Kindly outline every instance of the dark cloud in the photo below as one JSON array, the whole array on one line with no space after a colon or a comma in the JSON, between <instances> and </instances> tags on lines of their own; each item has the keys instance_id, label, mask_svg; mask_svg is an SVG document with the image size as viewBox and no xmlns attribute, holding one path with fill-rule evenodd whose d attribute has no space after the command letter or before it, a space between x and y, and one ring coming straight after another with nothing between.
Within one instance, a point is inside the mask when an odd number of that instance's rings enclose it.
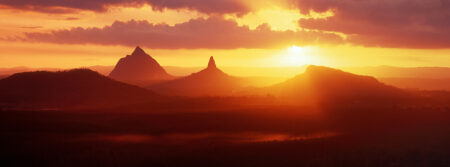
<instances>
[{"instance_id":1,"label":"dark cloud","mask_svg":"<svg viewBox=\"0 0 450 167\"><path fill-rule=\"evenodd\" d=\"M350 36L347 41L355 44L369 46L393 47L408 48L450 48L450 1L446 0L290 0L300 9L302 13L307 14L311 11L322 12L332 10L336 14L332 17L324 19L301 19L299 22L301 27L324 31L342 32Z\"/></svg>"},{"instance_id":2,"label":"dark cloud","mask_svg":"<svg viewBox=\"0 0 450 167\"><path fill-rule=\"evenodd\" d=\"M25 33L25 40L29 41L71 44L93 44L134 46L138 45L151 48L168 49L176 49L183 48L194 49L199 48L222 49L247 48L266 48L283 47L291 45L333 44L342 43L342 39L338 35L328 33L299 31L272 31L268 25L264 24L253 30L246 26L240 26L234 21L226 20L221 17L212 17L208 19L194 19L187 22L171 26L164 24L153 24L146 21L133 21L123 22L117 21L111 25L100 28L75 28L64 30L58 30L47 33Z\"/></svg>"},{"instance_id":3,"label":"dark cloud","mask_svg":"<svg viewBox=\"0 0 450 167\"><path fill-rule=\"evenodd\" d=\"M227 13L232 13L241 14L249 12L249 9L239 0L0 0L0 5L8 6L9 7L27 10L32 10L42 12L55 13L74 12L74 10L88 10L100 12L105 11L111 6L140 6L144 4L151 5L155 10L172 9L190 9L209 14L214 13L222 14Z\"/></svg>"}]
</instances>

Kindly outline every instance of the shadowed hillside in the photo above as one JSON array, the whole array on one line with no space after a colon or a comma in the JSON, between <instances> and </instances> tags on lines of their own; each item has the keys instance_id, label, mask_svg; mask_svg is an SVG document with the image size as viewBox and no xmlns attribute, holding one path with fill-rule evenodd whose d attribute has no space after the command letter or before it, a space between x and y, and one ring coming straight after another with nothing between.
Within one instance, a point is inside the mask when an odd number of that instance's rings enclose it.
<instances>
[{"instance_id":1,"label":"shadowed hillside","mask_svg":"<svg viewBox=\"0 0 450 167\"><path fill-rule=\"evenodd\" d=\"M156 95L144 89L115 81L90 70L84 69L73 70L60 72L47 72L43 71L19 73L11 76L0 81L0 97L1 101L5 105L13 105L21 107L61 107L65 108L78 107L90 107L106 105L113 106L140 102L156 97Z\"/></svg>"}]
</instances>

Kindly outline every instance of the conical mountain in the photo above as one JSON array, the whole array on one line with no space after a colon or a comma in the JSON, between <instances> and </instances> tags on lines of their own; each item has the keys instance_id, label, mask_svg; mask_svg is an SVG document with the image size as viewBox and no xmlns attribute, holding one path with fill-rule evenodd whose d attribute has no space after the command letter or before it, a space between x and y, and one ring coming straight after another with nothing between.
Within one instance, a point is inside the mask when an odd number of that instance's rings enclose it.
<instances>
[{"instance_id":1,"label":"conical mountain","mask_svg":"<svg viewBox=\"0 0 450 167\"><path fill-rule=\"evenodd\" d=\"M204 69L199 72L191 74L191 75L159 84L149 87L151 89L162 94L170 95L185 96L228 96L232 95L237 91L243 88L244 86L243 80L240 78L234 77L227 74L220 70L216 65L214 58L210 57L207 68Z\"/></svg>"},{"instance_id":2,"label":"conical mountain","mask_svg":"<svg viewBox=\"0 0 450 167\"><path fill-rule=\"evenodd\" d=\"M206 68L217 68L215 62L214 58L212 57L214 56L211 56L209 62L208 63L208 67Z\"/></svg>"},{"instance_id":3,"label":"conical mountain","mask_svg":"<svg viewBox=\"0 0 450 167\"><path fill-rule=\"evenodd\" d=\"M158 81L172 79L173 77L166 72L155 59L154 59L149 55L142 49L140 47L136 47L132 54L120 59L119 61L113 70L108 76L112 78L121 81L129 82L144 81Z\"/></svg>"},{"instance_id":4,"label":"conical mountain","mask_svg":"<svg viewBox=\"0 0 450 167\"><path fill-rule=\"evenodd\" d=\"M192 77L203 78L226 78L231 77L218 68L217 67L214 59L213 56L211 56L208 63L208 66L204 69L199 72L191 74Z\"/></svg>"}]
</instances>

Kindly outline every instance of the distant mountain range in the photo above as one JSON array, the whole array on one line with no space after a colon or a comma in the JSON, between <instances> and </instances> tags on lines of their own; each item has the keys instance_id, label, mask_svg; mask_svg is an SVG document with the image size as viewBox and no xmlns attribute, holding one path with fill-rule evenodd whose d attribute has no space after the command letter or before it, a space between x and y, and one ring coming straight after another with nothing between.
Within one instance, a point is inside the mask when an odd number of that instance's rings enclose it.
<instances>
[{"instance_id":1,"label":"distant mountain range","mask_svg":"<svg viewBox=\"0 0 450 167\"><path fill-rule=\"evenodd\" d=\"M450 67L403 67L383 66L377 66L373 67L343 67L339 69L351 72L357 74L373 76L377 78L426 78L424 79L431 78L435 79L440 78L450 78Z\"/></svg>"},{"instance_id":2,"label":"distant mountain range","mask_svg":"<svg viewBox=\"0 0 450 167\"><path fill-rule=\"evenodd\" d=\"M58 72L46 72L42 71L19 73L0 80L0 95L1 105L9 105L27 107L89 107L127 105L157 100L163 97L151 92L153 91L163 95L192 97L207 96L264 96L269 95L300 104L314 104L318 102L336 103L347 102L368 101L372 102L379 101L392 101L409 95L403 90L383 84L372 77L356 75L327 67L315 66L309 66L304 73L286 81L266 88L250 88L246 86L246 80L241 78L231 76L218 69L212 56L206 69L188 76L164 82L147 87L152 91L116 81L91 70L85 69L80 69Z\"/></svg>"},{"instance_id":3,"label":"distant mountain range","mask_svg":"<svg viewBox=\"0 0 450 167\"><path fill-rule=\"evenodd\" d=\"M406 89L423 90L443 90L450 91L450 78L414 78L405 77L401 78L378 78L380 81L397 87Z\"/></svg>"},{"instance_id":4,"label":"distant mountain range","mask_svg":"<svg viewBox=\"0 0 450 167\"><path fill-rule=\"evenodd\" d=\"M0 80L0 105L11 105L19 107L51 107L55 108L90 107L114 106L144 102L161 97L145 89L119 82L113 80L96 72L86 69L76 69L74 70L55 72L47 72L43 71L18 73L4 79Z\"/></svg>"},{"instance_id":5,"label":"distant mountain range","mask_svg":"<svg viewBox=\"0 0 450 167\"><path fill-rule=\"evenodd\" d=\"M92 107L135 104L159 99L165 96L182 96L189 97L212 96L271 96L301 104L310 104L320 102L332 103L365 101L378 102L390 102L409 96L404 90L384 84L373 77L354 74L331 68L311 65L306 68L305 72L290 79L284 80L271 79L270 86L254 86L256 81L260 82L265 79L235 77L228 74L218 68L213 57L209 59L208 66L204 69L184 77L175 77L167 73L164 68L160 66L158 62L140 48L136 47L132 54L120 59L115 68L108 77L88 69L79 69L53 72L42 71L18 73L7 77L1 71L6 72L21 70L31 70L27 68L0 69L0 102L0 106L37 107L51 107L55 108L62 107ZM381 81L403 88L413 88L417 85L421 88L432 89L438 87L442 90L450 90L450 82L443 82L447 73L448 68L413 68L411 72L417 72L413 76L431 74L422 78L382 78ZM409 74L408 69L403 69L390 76ZM92 67L106 72L109 67L101 66ZM439 71L444 71L439 75L430 75ZM386 68L390 71L396 71L395 68ZM430 80L430 78L442 76L441 78ZM46 69L51 71L55 71L58 69ZM425 97L430 93L424 92ZM440 93L431 93L432 96Z\"/></svg>"},{"instance_id":6,"label":"distant mountain range","mask_svg":"<svg viewBox=\"0 0 450 167\"><path fill-rule=\"evenodd\" d=\"M383 66L379 66L375 67L343 67L339 69L356 74L372 76L387 84L402 88L412 89L433 90L446 90L450 91L450 68L444 67L424 67L410 68ZM306 65L299 67L221 67L221 69L229 74L246 79L250 86L269 86L284 81L289 78L301 73L306 69ZM17 67L13 68L0 68L0 79L6 77L15 73L35 71L59 71L65 69L49 68L38 68ZM201 70L203 67L186 67L164 66L163 67L168 73L177 76L186 76ZM112 66L91 66L89 67L84 67L100 73L104 75L108 75L114 67ZM155 82L135 81L131 83L143 86L148 85ZM268 76L261 76L262 73Z\"/></svg>"},{"instance_id":7,"label":"distant mountain range","mask_svg":"<svg viewBox=\"0 0 450 167\"><path fill-rule=\"evenodd\" d=\"M41 71L52 71L54 72L59 71L70 70L72 69L56 68L39 68L21 67L13 67L11 68L0 68L0 76L9 76L18 73L28 72ZM97 72L103 75L107 75L111 72L114 67L115 66L103 66L97 65L99 66L80 67L76 69L78 69L82 68L83 69L89 69Z\"/></svg>"},{"instance_id":8,"label":"distant mountain range","mask_svg":"<svg viewBox=\"0 0 450 167\"><path fill-rule=\"evenodd\" d=\"M50 108L86 108L127 105L161 100L166 98L160 95L173 96L197 97L204 96L273 96L280 100L301 105L321 103L354 103L369 102L373 104L394 102L416 96L398 88L384 84L372 77L352 74L340 70L319 66L309 66L304 73L275 85L262 88L248 87L247 80L226 74L217 67L213 57L211 57L207 68L187 76L163 82L150 86L146 89L117 81L88 69L79 69L56 72L47 72L43 71L19 73L0 80L0 108L4 106ZM446 93L423 92L418 94L426 96L439 96L448 97Z\"/></svg>"}]
</instances>

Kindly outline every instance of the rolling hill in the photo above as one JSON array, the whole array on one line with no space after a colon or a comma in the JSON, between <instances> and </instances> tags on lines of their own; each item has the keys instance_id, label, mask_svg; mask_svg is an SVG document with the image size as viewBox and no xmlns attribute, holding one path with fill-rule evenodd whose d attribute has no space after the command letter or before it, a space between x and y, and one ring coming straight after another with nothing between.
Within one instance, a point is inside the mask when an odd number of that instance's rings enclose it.
<instances>
[{"instance_id":1,"label":"rolling hill","mask_svg":"<svg viewBox=\"0 0 450 167\"><path fill-rule=\"evenodd\" d=\"M113 80L96 72L86 69L76 69L74 70L55 72L49 72L43 71L18 73L4 79L0 80L0 99L3 106L30 107L57 108L87 107L113 106L137 103L158 98L159 96L145 89L119 82Z\"/></svg>"},{"instance_id":2,"label":"rolling hill","mask_svg":"<svg viewBox=\"0 0 450 167\"><path fill-rule=\"evenodd\" d=\"M292 99L298 102L311 103L311 102L332 103L338 103L344 101L348 102L367 101L373 102L391 100L406 96L406 93L400 89L384 84L372 77L352 74L339 70L326 67L312 65L307 67L306 71L304 73L297 76L282 83L269 87L266 91L273 95L287 99Z\"/></svg>"}]
</instances>

